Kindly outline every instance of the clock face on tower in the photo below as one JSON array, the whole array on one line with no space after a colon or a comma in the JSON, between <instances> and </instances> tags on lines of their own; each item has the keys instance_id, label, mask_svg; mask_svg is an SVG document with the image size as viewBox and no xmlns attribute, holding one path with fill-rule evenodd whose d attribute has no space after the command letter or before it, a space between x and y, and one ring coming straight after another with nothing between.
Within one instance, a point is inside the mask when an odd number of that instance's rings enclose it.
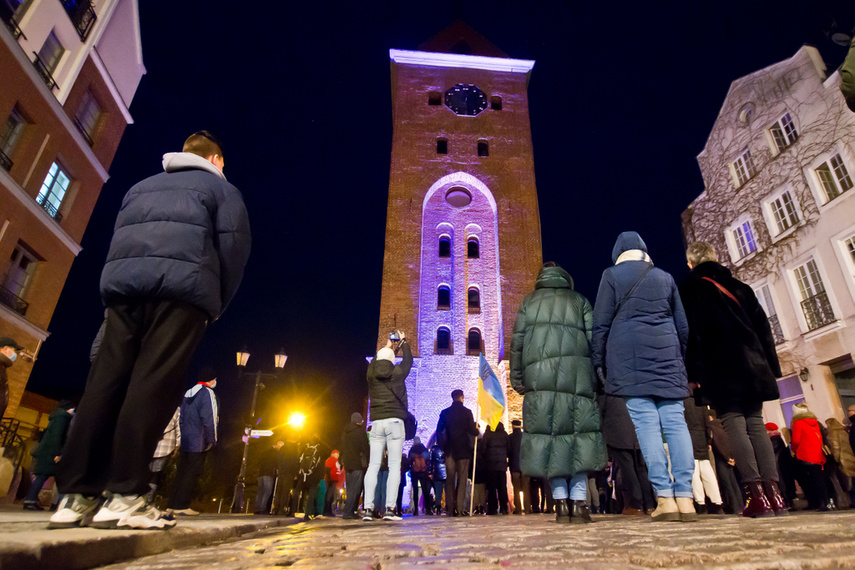
<instances>
[{"instance_id":1,"label":"clock face on tower","mask_svg":"<svg viewBox=\"0 0 855 570\"><path fill-rule=\"evenodd\" d=\"M487 97L485 93L473 84L459 84L455 85L445 92L445 105L457 115L476 116L487 108L488 104Z\"/></svg>"}]
</instances>

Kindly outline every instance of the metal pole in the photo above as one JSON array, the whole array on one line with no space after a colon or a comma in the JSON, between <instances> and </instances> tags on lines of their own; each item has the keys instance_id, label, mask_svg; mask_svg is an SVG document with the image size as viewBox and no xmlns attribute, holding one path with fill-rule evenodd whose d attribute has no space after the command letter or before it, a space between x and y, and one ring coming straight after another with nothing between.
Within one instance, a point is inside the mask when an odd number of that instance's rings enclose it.
<instances>
[{"instance_id":1,"label":"metal pole","mask_svg":"<svg viewBox=\"0 0 855 570\"><path fill-rule=\"evenodd\" d=\"M252 427L252 421L254 418L258 391L261 384L262 373L259 370L256 374L256 378L249 421L244 430L244 448L240 471L236 483L233 495L233 499L230 511L233 513L239 513L243 512L243 506L245 486L245 481L247 461L249 445L249 438Z\"/></svg>"}]
</instances>

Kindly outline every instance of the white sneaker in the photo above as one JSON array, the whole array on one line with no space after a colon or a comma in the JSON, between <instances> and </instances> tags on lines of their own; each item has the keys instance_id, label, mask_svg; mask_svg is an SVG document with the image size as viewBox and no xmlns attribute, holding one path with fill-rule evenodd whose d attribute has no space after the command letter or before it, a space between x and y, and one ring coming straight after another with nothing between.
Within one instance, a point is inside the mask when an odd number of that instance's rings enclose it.
<instances>
[{"instance_id":1,"label":"white sneaker","mask_svg":"<svg viewBox=\"0 0 855 570\"><path fill-rule=\"evenodd\" d=\"M193 516L197 516L201 513L191 508L187 508L185 509L167 509L167 513L172 515Z\"/></svg>"},{"instance_id":2,"label":"white sneaker","mask_svg":"<svg viewBox=\"0 0 855 570\"><path fill-rule=\"evenodd\" d=\"M120 522L132 513L145 506L145 498L140 495L127 495L113 494L101 507L92 520L91 527L106 529L117 528Z\"/></svg>"},{"instance_id":3,"label":"white sneaker","mask_svg":"<svg viewBox=\"0 0 855 570\"><path fill-rule=\"evenodd\" d=\"M56 512L50 517L50 521L47 527L49 529L54 529L73 528L81 526L87 526L91 523L93 516L100 501L100 497L90 497L88 498L81 494L66 494L59 505Z\"/></svg>"},{"instance_id":4,"label":"white sneaker","mask_svg":"<svg viewBox=\"0 0 855 570\"><path fill-rule=\"evenodd\" d=\"M401 521L402 517L391 513L383 516L383 520L386 521Z\"/></svg>"},{"instance_id":5,"label":"white sneaker","mask_svg":"<svg viewBox=\"0 0 855 570\"><path fill-rule=\"evenodd\" d=\"M174 527L176 524L175 518L170 515L163 513L152 505L148 503L144 503L143 505L118 522L118 528L149 529L166 529Z\"/></svg>"}]
</instances>

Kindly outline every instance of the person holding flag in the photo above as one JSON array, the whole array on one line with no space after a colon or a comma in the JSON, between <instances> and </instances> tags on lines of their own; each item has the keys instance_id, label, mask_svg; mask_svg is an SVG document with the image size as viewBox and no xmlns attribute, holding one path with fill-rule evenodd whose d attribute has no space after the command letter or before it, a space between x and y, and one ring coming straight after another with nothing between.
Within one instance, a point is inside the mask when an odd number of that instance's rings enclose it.
<instances>
[{"instance_id":1,"label":"person holding flag","mask_svg":"<svg viewBox=\"0 0 855 570\"><path fill-rule=\"evenodd\" d=\"M558 523L593 523L586 501L588 472L602 470L607 463L607 455L600 427L600 417L595 397L595 378L591 358L590 346L593 317L592 307L586 298L573 290L573 280L565 270L550 261L543 265L536 279L535 290L525 297L518 311L511 340L510 377L512 387L523 396L523 420L525 428L521 444L521 470L530 476L548 478L556 505L556 519Z\"/></svg>"}]
</instances>

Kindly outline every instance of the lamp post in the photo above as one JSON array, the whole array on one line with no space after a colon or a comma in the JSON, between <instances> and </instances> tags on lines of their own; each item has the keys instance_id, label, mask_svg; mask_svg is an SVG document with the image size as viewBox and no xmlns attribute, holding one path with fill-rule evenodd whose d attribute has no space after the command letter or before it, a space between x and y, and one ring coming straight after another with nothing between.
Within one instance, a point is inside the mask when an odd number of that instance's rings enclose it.
<instances>
[{"instance_id":1,"label":"lamp post","mask_svg":"<svg viewBox=\"0 0 855 570\"><path fill-rule=\"evenodd\" d=\"M244 448L241 465L234 490L232 503L230 511L234 513L241 513L243 509L247 460L250 436L254 419L258 393L260 388L264 389L263 378L276 378L275 373L263 373L259 370L254 375L255 381L250 414L243 434ZM245 348L237 353L237 365L241 370L239 377L250 375L242 371L251 355ZM284 354L284 350L280 350L274 357L274 361L276 369L283 369L288 356Z\"/></svg>"}]
</instances>

